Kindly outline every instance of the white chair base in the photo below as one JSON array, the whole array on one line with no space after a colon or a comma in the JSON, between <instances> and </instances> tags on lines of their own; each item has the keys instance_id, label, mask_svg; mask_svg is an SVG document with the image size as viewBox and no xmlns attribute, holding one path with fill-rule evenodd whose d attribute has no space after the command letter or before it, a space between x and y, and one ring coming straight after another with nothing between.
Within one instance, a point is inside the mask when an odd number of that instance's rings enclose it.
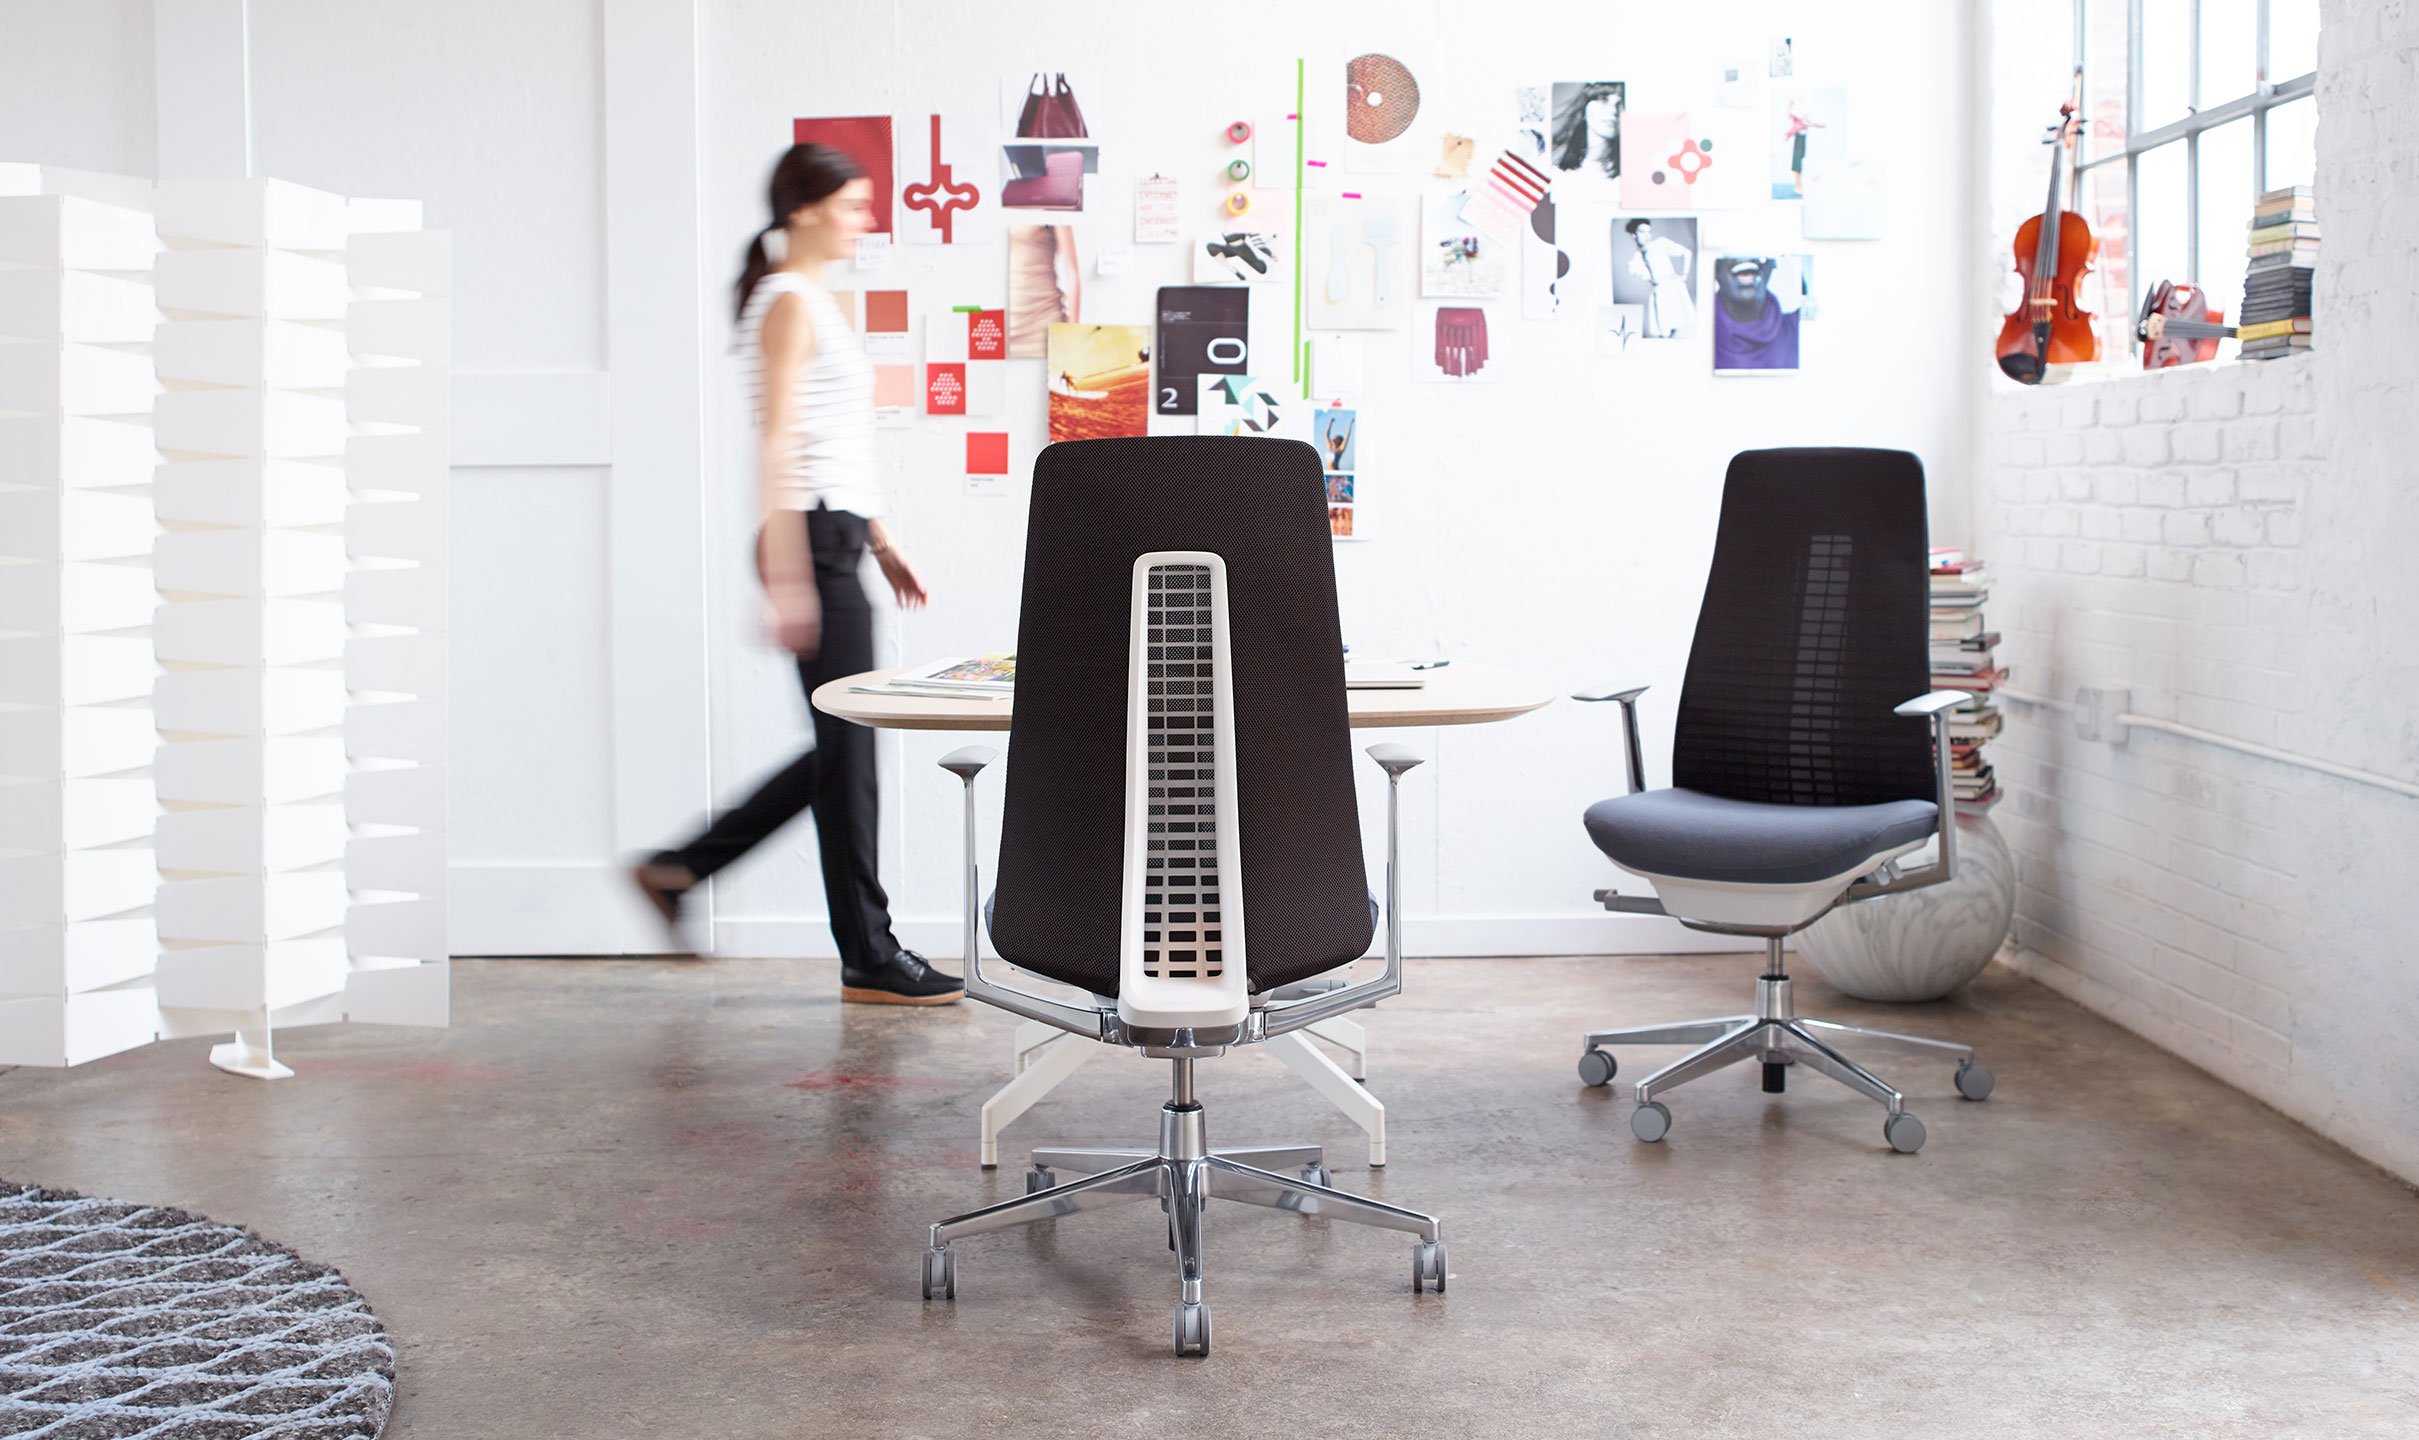
<instances>
[{"instance_id":1,"label":"white chair base","mask_svg":"<svg viewBox=\"0 0 2419 1440\"><path fill-rule=\"evenodd\" d=\"M1267 1050L1367 1133L1371 1168L1385 1166L1385 1106L1359 1083L1366 1073L1367 1041L1365 1028L1355 1020L1339 1016L1264 1042ZM1024 1021L1016 1028L1013 1059L1016 1077L987 1100L981 1110L980 1162L986 1170L997 1167L1000 1135L1004 1129L1104 1048L1040 1021ZM1314 1035L1344 1050L1347 1062L1341 1065L1309 1040Z\"/></svg>"},{"instance_id":2,"label":"white chair base","mask_svg":"<svg viewBox=\"0 0 2419 1440\"><path fill-rule=\"evenodd\" d=\"M1178 1259L1180 1290L1172 1327L1176 1355L1205 1356L1211 1347L1210 1310L1204 1296L1204 1219L1209 1199L1216 1198L1412 1233L1414 1292L1443 1292L1450 1272L1438 1218L1335 1189L1315 1144L1212 1149L1207 1145L1203 1108L1192 1099L1191 1059L1175 1059L1174 1095L1163 1108L1157 1149L1047 1148L1035 1150L1026 1195L932 1224L920 1278L924 1300L955 1300L957 1239L1045 1221L1089 1210L1156 1198L1168 1218L1169 1246ZM1082 1177L1059 1182L1059 1169L1078 1172Z\"/></svg>"}]
</instances>

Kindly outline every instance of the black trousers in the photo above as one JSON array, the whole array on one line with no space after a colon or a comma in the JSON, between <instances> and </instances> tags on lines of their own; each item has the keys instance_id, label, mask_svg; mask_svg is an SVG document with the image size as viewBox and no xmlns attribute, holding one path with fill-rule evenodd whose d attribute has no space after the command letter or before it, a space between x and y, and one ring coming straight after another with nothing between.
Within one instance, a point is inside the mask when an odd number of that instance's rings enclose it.
<instances>
[{"instance_id":1,"label":"black trousers","mask_svg":"<svg viewBox=\"0 0 2419 1440\"><path fill-rule=\"evenodd\" d=\"M656 856L656 863L682 866L701 881L735 861L803 811L813 809L828 911L844 967L871 968L886 964L901 948L892 934L887 896L877 877L878 803L874 731L812 710L816 746L764 781L739 805L720 814L704 832L683 846ZM825 681L871 669L874 665L871 605L857 575L868 532L866 520L850 512L819 509L795 517L805 523L823 618L819 653L796 662L801 683L808 696Z\"/></svg>"}]
</instances>

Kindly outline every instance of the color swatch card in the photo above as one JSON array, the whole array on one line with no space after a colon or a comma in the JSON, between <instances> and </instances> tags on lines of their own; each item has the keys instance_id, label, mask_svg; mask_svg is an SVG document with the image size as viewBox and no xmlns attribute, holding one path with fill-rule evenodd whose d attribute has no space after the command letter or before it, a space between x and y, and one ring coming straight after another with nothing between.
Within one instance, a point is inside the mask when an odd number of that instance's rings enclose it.
<instances>
[{"instance_id":1,"label":"color swatch card","mask_svg":"<svg viewBox=\"0 0 2419 1440\"><path fill-rule=\"evenodd\" d=\"M864 313L861 334L866 355L877 361L902 361L912 359L910 293L903 289L869 289L863 292Z\"/></svg>"}]
</instances>

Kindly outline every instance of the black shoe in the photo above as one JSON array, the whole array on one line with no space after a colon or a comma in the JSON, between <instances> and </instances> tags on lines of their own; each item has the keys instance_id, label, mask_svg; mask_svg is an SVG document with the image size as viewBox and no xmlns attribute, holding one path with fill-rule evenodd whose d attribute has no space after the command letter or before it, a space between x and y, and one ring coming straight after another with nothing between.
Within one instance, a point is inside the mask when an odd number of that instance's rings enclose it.
<instances>
[{"instance_id":1,"label":"black shoe","mask_svg":"<svg viewBox=\"0 0 2419 1440\"><path fill-rule=\"evenodd\" d=\"M937 1005L954 1003L965 994L962 980L934 970L921 956L910 950L900 950L884 965L863 969L843 965L841 998L845 1002L903 1005Z\"/></svg>"},{"instance_id":2,"label":"black shoe","mask_svg":"<svg viewBox=\"0 0 2419 1440\"><path fill-rule=\"evenodd\" d=\"M668 953L676 957L694 959L697 955L683 924L683 911L687 890L695 883L679 884L673 882L673 874L687 874L658 860L651 860L631 867L629 874L642 896L660 917L670 947Z\"/></svg>"}]
</instances>

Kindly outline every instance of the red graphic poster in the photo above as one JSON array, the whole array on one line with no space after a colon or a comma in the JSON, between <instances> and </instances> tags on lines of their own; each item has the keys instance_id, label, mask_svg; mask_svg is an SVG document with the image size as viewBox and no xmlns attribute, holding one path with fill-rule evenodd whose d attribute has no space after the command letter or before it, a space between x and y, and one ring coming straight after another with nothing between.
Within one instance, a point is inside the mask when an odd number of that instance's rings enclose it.
<instances>
[{"instance_id":1,"label":"red graphic poster","mask_svg":"<svg viewBox=\"0 0 2419 1440\"><path fill-rule=\"evenodd\" d=\"M968 357L972 360L1004 360L1007 356L1007 330L1004 308L968 312Z\"/></svg>"},{"instance_id":2,"label":"red graphic poster","mask_svg":"<svg viewBox=\"0 0 2419 1440\"><path fill-rule=\"evenodd\" d=\"M888 234L894 231L893 208L895 194L892 118L888 115L848 117L801 117L793 121L793 142L828 145L850 155L864 171L870 182L874 232Z\"/></svg>"},{"instance_id":3,"label":"red graphic poster","mask_svg":"<svg viewBox=\"0 0 2419 1440\"><path fill-rule=\"evenodd\" d=\"M967 365L962 362L927 363L925 370L925 413L929 416L962 416L967 414Z\"/></svg>"}]
</instances>

